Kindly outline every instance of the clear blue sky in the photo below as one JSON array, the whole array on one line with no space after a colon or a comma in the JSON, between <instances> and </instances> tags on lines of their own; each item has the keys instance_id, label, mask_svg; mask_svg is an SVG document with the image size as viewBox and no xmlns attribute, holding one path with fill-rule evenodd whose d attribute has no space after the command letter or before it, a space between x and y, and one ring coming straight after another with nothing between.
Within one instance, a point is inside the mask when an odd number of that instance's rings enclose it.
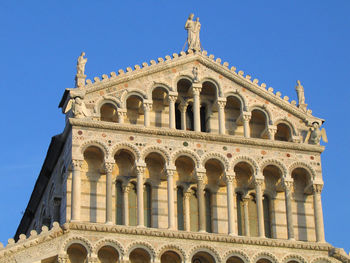
<instances>
[{"instance_id":1,"label":"clear blue sky","mask_svg":"<svg viewBox=\"0 0 350 263\"><path fill-rule=\"evenodd\" d=\"M57 107L65 88L73 88L76 60L81 51L85 51L88 58L86 69L89 78L154 59L181 51L186 39L184 24L190 12L199 17L202 24L201 37L202 45L208 52L226 61L293 99L297 99L294 88L296 79L301 80L305 90L306 100L315 116L327 119L325 125L329 141L322 156L325 187L322 195L325 222L326 240L335 246L350 250L350 204L350 175L348 166L350 162L350 142L348 113L350 101L349 81L350 71L350 1L232 1L105 1L23 1L0 1L0 79L1 97L0 110L2 118L0 164L0 241L4 242L14 234L28 201L45 156L51 137L63 131L64 117Z\"/></svg>"}]
</instances>

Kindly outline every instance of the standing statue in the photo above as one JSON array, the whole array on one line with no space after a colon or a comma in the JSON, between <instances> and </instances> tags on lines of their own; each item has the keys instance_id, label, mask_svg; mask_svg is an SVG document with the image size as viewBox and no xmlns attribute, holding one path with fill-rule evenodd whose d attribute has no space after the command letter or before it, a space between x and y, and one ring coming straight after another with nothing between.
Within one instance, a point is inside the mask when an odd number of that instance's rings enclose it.
<instances>
[{"instance_id":1,"label":"standing statue","mask_svg":"<svg viewBox=\"0 0 350 263\"><path fill-rule=\"evenodd\" d=\"M200 39L199 36L201 25L197 16L196 21L193 21L194 16L195 15L191 13L188 18L185 25L185 29L187 30L188 34L187 40L188 48L189 49L195 51L200 51L201 49Z\"/></svg>"},{"instance_id":2,"label":"standing statue","mask_svg":"<svg viewBox=\"0 0 350 263\"><path fill-rule=\"evenodd\" d=\"M319 123L318 122L314 122L312 125L314 126L310 128L305 139L304 143L308 143L310 140L310 144L318 145L320 144L320 140L323 139L324 142L328 143L328 139L326 133L325 128L320 129L319 127Z\"/></svg>"},{"instance_id":3,"label":"standing statue","mask_svg":"<svg viewBox=\"0 0 350 263\"><path fill-rule=\"evenodd\" d=\"M77 64L77 75L84 75L85 69L85 65L87 62L87 58L84 58L85 54L85 52L82 52L80 56L78 57Z\"/></svg>"},{"instance_id":4,"label":"standing statue","mask_svg":"<svg viewBox=\"0 0 350 263\"><path fill-rule=\"evenodd\" d=\"M305 101L304 90L303 86L301 84L300 80L297 80L297 86L295 87L297 92L298 100L299 107L301 105L305 105Z\"/></svg>"},{"instance_id":5,"label":"standing statue","mask_svg":"<svg viewBox=\"0 0 350 263\"><path fill-rule=\"evenodd\" d=\"M198 73L198 67L193 67L192 74L193 72L193 81L194 83L198 83L199 82Z\"/></svg>"}]
</instances>

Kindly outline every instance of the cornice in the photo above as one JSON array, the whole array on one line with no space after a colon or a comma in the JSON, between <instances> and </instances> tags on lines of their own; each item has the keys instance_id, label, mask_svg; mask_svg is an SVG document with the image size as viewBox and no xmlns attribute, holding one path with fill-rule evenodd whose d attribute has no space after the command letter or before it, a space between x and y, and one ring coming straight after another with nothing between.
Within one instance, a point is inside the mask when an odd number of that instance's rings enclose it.
<instances>
[{"instance_id":1,"label":"cornice","mask_svg":"<svg viewBox=\"0 0 350 263\"><path fill-rule=\"evenodd\" d=\"M321 243L298 241L275 239L260 238L256 237L233 236L225 234L204 233L196 232L190 232L164 229L146 228L142 228L117 225L111 225L91 223L86 223L70 222L63 226L65 230L73 230L94 231L110 233L128 234L132 235L161 237L177 239L185 239L215 242L236 243L240 244L287 248L302 249L309 250L328 251L332 246L327 243Z\"/></svg>"},{"instance_id":2,"label":"cornice","mask_svg":"<svg viewBox=\"0 0 350 263\"><path fill-rule=\"evenodd\" d=\"M287 142L253 138L247 138L239 136L234 136L188 131L177 130L168 128L161 128L163 129L133 125L113 123L100 121L86 120L70 118L69 122L72 126L88 128L105 129L125 132L129 132L147 135L167 136L171 137L184 138L217 142L256 146L259 147L266 147L299 151L314 153L322 153L326 147L323 146L313 145L301 143Z\"/></svg>"},{"instance_id":3,"label":"cornice","mask_svg":"<svg viewBox=\"0 0 350 263\"><path fill-rule=\"evenodd\" d=\"M111 72L111 79L105 73L101 81L95 77L95 82L87 84L85 87L86 92L90 93L94 92L145 76L156 73L181 65L192 62L196 60L211 69L225 77L241 85L245 88L269 101L301 119L305 121L309 119L314 120L323 120L306 113L290 103L289 101L282 98L279 91L275 94L271 91L265 89L266 84L258 85L258 80L251 81L251 76L248 75L244 76L242 71L235 73L236 68L234 67L228 70L228 63L226 62L222 64L219 58L214 61L214 55L207 56L206 50L201 53L188 53L182 52L179 54L173 54L173 58L167 55L165 59L159 58L157 64L154 60L149 66L147 63L143 63L143 67L136 65L134 71L129 67L127 73L119 69L119 75L113 74Z\"/></svg>"}]
</instances>

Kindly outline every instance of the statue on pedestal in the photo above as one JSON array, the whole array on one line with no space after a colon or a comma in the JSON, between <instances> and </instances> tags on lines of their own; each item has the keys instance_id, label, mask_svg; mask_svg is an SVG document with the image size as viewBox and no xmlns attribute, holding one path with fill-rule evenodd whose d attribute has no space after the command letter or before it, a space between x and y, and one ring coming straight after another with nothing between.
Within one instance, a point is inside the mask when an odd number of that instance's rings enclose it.
<instances>
[{"instance_id":1,"label":"statue on pedestal","mask_svg":"<svg viewBox=\"0 0 350 263\"><path fill-rule=\"evenodd\" d=\"M77 64L77 75L84 75L85 69L85 65L87 62L87 58L84 58L85 54L85 52L82 52L80 56L78 57Z\"/></svg>"},{"instance_id":2,"label":"statue on pedestal","mask_svg":"<svg viewBox=\"0 0 350 263\"><path fill-rule=\"evenodd\" d=\"M87 116L84 102L82 100L80 97L75 97L72 104L72 112L74 117L79 119Z\"/></svg>"},{"instance_id":3,"label":"statue on pedestal","mask_svg":"<svg viewBox=\"0 0 350 263\"><path fill-rule=\"evenodd\" d=\"M297 93L298 101L298 107L305 111L306 113L306 110L307 104L305 104L305 100L304 89L302 85L301 84L300 80L297 80L297 86L295 88Z\"/></svg>"},{"instance_id":4,"label":"statue on pedestal","mask_svg":"<svg viewBox=\"0 0 350 263\"><path fill-rule=\"evenodd\" d=\"M194 15L195 14L190 14L189 17L186 22L185 27L188 33L187 42L188 46L188 50L199 51L201 50L201 47L199 35L201 26L201 25L197 16L196 21L193 21Z\"/></svg>"},{"instance_id":5,"label":"statue on pedestal","mask_svg":"<svg viewBox=\"0 0 350 263\"><path fill-rule=\"evenodd\" d=\"M313 125L308 132L306 137L304 143L306 143L310 142L310 144L318 145L320 144L320 140L323 139L324 142L328 143L328 139L326 133L325 128L320 129L319 127L319 123L317 122L315 122L311 125Z\"/></svg>"}]
</instances>

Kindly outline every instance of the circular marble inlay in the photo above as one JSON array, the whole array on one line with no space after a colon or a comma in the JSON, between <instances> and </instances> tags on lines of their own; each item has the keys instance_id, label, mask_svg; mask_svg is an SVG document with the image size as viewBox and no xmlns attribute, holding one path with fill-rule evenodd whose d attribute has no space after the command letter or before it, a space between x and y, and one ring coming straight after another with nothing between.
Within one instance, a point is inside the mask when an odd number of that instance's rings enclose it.
<instances>
[{"instance_id":1,"label":"circular marble inlay","mask_svg":"<svg viewBox=\"0 0 350 263\"><path fill-rule=\"evenodd\" d=\"M188 142L183 142L183 144L186 148L188 146Z\"/></svg>"},{"instance_id":2,"label":"circular marble inlay","mask_svg":"<svg viewBox=\"0 0 350 263\"><path fill-rule=\"evenodd\" d=\"M226 152L227 148L226 146L225 146L223 146L223 150L225 150Z\"/></svg>"},{"instance_id":3,"label":"circular marble inlay","mask_svg":"<svg viewBox=\"0 0 350 263\"><path fill-rule=\"evenodd\" d=\"M314 160L314 156L311 156L310 159L313 160Z\"/></svg>"},{"instance_id":4,"label":"circular marble inlay","mask_svg":"<svg viewBox=\"0 0 350 263\"><path fill-rule=\"evenodd\" d=\"M268 153L266 151L262 150L261 153L262 155L266 155Z\"/></svg>"},{"instance_id":5,"label":"circular marble inlay","mask_svg":"<svg viewBox=\"0 0 350 263\"><path fill-rule=\"evenodd\" d=\"M82 135L83 133L80 129L78 132L78 135Z\"/></svg>"},{"instance_id":6,"label":"circular marble inlay","mask_svg":"<svg viewBox=\"0 0 350 263\"><path fill-rule=\"evenodd\" d=\"M157 143L161 143L162 142L161 139L157 139L157 141L156 139Z\"/></svg>"},{"instance_id":7,"label":"circular marble inlay","mask_svg":"<svg viewBox=\"0 0 350 263\"><path fill-rule=\"evenodd\" d=\"M285 155L288 157L292 156L288 153Z\"/></svg>"},{"instance_id":8,"label":"circular marble inlay","mask_svg":"<svg viewBox=\"0 0 350 263\"><path fill-rule=\"evenodd\" d=\"M230 158L232 158L232 154L231 153L227 153L227 157Z\"/></svg>"},{"instance_id":9,"label":"circular marble inlay","mask_svg":"<svg viewBox=\"0 0 350 263\"><path fill-rule=\"evenodd\" d=\"M129 139L129 140L133 141L134 140L134 136L130 136Z\"/></svg>"}]
</instances>

